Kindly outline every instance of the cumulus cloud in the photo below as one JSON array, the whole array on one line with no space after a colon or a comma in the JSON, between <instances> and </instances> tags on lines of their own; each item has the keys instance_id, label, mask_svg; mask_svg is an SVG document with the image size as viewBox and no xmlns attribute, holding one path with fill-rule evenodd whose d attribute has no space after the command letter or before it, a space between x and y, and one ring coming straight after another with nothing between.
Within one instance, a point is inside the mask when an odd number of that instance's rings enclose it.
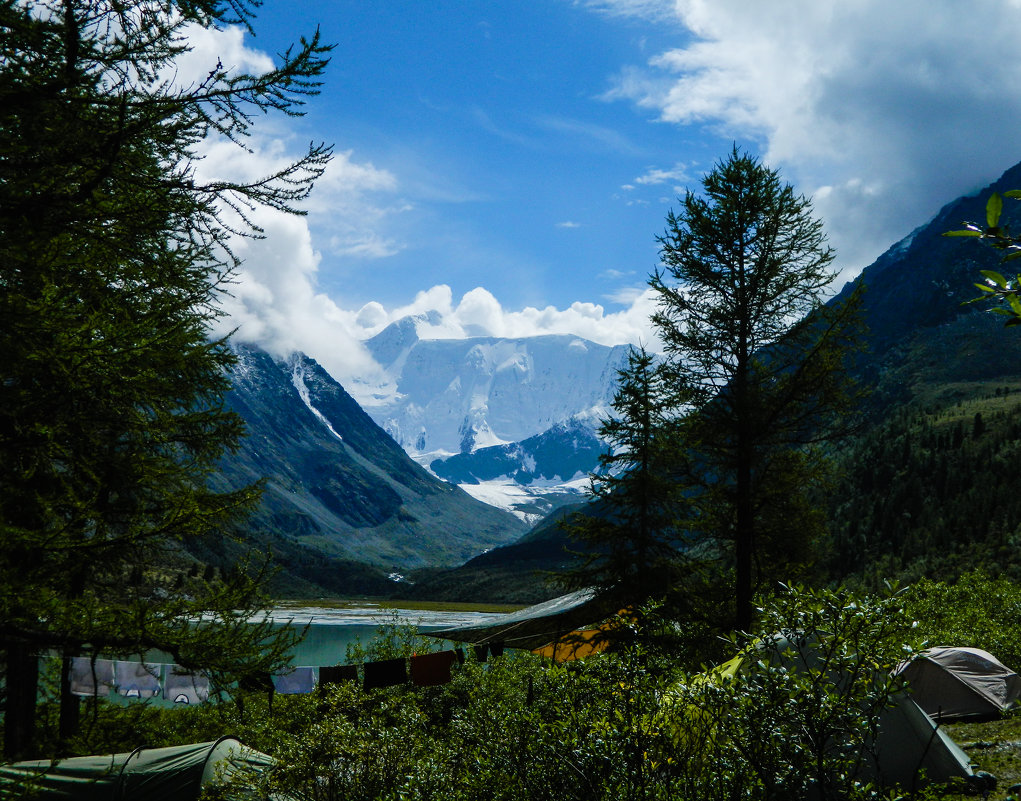
<instances>
[{"instance_id":1,"label":"cumulus cloud","mask_svg":"<svg viewBox=\"0 0 1021 801\"><path fill-rule=\"evenodd\" d=\"M676 0L674 14L693 36L689 44L657 54L647 65L622 70L608 96L627 99L656 113L661 120L682 125L707 125L740 143L759 144L765 162L782 169L785 177L814 198L842 264L854 272L877 256L883 249L932 216L943 203L988 183L1021 157L1012 133L1021 125L1021 93L1013 91L1021 75L1016 49L1021 37L1021 10L1013 0L996 0L963 8L951 0L862 0L852 3L819 3L812 0L789 0L752 4L738 0ZM634 3L605 1L625 14Z\"/></svg>"},{"instance_id":2,"label":"cumulus cloud","mask_svg":"<svg viewBox=\"0 0 1021 801\"><path fill-rule=\"evenodd\" d=\"M306 205L308 217L297 217L261 207L250 212L251 221L263 230L262 238L237 238L231 246L242 263L221 305L228 316L219 323L220 335L236 329L236 340L257 343L280 357L298 349L315 358L356 396L367 396L385 384L385 378L364 347L364 341L391 323L409 315L427 315L430 322L419 329L423 338L462 338L472 336L524 337L545 334L572 334L605 344L655 341L649 323L654 300L640 288L607 299L620 309L608 312L601 304L576 302L565 308L548 307L507 310L493 294L480 286L455 299L450 286L438 285L418 293L410 303L388 307L373 301L356 310L346 309L318 286L319 247L349 259L383 258L403 246L387 234L387 221L411 208L400 195L401 185L396 175L362 160L352 150L340 150ZM214 139L204 142L196 169L199 180L252 180L272 173L302 156L302 147L284 129L262 128L241 149L231 142ZM223 62L254 73L269 68L269 59L245 48L239 30L230 29L220 32L199 31L177 77L180 82L200 80L219 57ZM558 227L575 229L580 223L563 220Z\"/></svg>"},{"instance_id":3,"label":"cumulus cloud","mask_svg":"<svg viewBox=\"0 0 1021 801\"><path fill-rule=\"evenodd\" d=\"M508 310L486 289L479 287L467 292L456 303L450 286L438 285L418 293L410 304L387 309L377 302L369 303L355 315L364 338L369 338L390 323L408 316L420 316L427 319L417 329L422 339L444 339L474 336L523 337L551 334L574 334L605 345L643 342L648 344L655 339L649 321L656 302L648 288L625 290L610 299L617 305L623 305L622 310L609 312L601 304L576 302L562 309L551 306L543 308L528 307L518 310Z\"/></svg>"},{"instance_id":4,"label":"cumulus cloud","mask_svg":"<svg viewBox=\"0 0 1021 801\"><path fill-rule=\"evenodd\" d=\"M236 25L219 30L190 25L185 33L190 50L178 57L175 63L175 84L185 87L201 83L218 64L231 73L263 74L274 68L273 60L267 54L247 47L244 42L244 30Z\"/></svg>"},{"instance_id":5,"label":"cumulus cloud","mask_svg":"<svg viewBox=\"0 0 1021 801\"><path fill-rule=\"evenodd\" d=\"M236 330L236 340L256 343L281 356L299 349L320 360L333 375L373 380L379 370L360 341L365 323L372 320L372 309L360 313L345 310L317 287L317 271L321 256L314 246L309 220L323 221L328 248L352 258L378 258L394 252L401 246L381 232L386 218L408 207L397 195L399 184L392 173L359 161L351 150L337 152L305 207L310 216L300 217L261 207L245 212L252 223L264 232L260 238L235 237L230 248L242 262L221 302L227 316L218 323L217 335ZM298 144L283 128L274 128L271 118L241 147L222 138L210 138L201 143L195 168L198 181L225 180L248 182L270 175L304 156L304 142ZM189 29L188 39L191 50L179 59L173 80L184 87L200 82L219 61L226 69L258 74L273 68L270 57L246 47L241 29L228 27L223 30ZM225 219L231 220L232 211L224 209ZM245 228L235 217L235 227Z\"/></svg>"},{"instance_id":6,"label":"cumulus cloud","mask_svg":"<svg viewBox=\"0 0 1021 801\"><path fill-rule=\"evenodd\" d=\"M669 183L682 184L690 180L690 175L685 165L678 163L671 168L650 168L642 175L634 179L634 184L647 185L656 185ZM633 186L627 184L626 188L633 188Z\"/></svg>"}]
</instances>

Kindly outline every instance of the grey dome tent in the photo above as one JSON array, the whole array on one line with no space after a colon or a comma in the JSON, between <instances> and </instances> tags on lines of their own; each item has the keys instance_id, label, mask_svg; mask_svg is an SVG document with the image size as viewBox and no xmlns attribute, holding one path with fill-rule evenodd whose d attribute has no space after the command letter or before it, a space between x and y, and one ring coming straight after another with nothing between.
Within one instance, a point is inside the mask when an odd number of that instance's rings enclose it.
<instances>
[{"instance_id":1,"label":"grey dome tent","mask_svg":"<svg viewBox=\"0 0 1021 801\"><path fill-rule=\"evenodd\" d=\"M895 672L906 680L912 697L931 718L945 720L996 717L1013 706L1021 694L1021 677L998 661L992 654L977 648L942 646L923 651L916 659L900 664Z\"/></svg>"},{"instance_id":2,"label":"grey dome tent","mask_svg":"<svg viewBox=\"0 0 1021 801\"><path fill-rule=\"evenodd\" d=\"M233 737L222 737L216 741L163 748L138 748L131 752L111 755L75 757L58 760L39 760L0 765L0 798L18 798L26 796L43 800L56 799L71 801L195 801L204 790L244 770L262 771L272 764L273 758L243 745Z\"/></svg>"}]
</instances>

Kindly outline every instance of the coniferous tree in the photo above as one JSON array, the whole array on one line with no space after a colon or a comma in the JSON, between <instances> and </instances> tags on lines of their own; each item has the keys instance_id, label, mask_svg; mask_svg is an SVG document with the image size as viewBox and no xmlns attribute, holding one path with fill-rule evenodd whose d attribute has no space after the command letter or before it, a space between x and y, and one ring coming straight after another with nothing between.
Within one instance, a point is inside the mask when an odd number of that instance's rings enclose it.
<instances>
[{"instance_id":1,"label":"coniferous tree","mask_svg":"<svg viewBox=\"0 0 1021 801\"><path fill-rule=\"evenodd\" d=\"M262 603L253 577L235 570L229 579L180 593L164 563L183 536L223 535L259 495L255 486L218 494L206 480L243 433L240 419L222 405L233 357L226 340L211 337L221 294L237 264L229 248L232 235L260 235L246 215L259 205L293 213L329 160L330 148L314 144L302 158L271 175L246 183L200 180L195 169L201 142L212 136L243 146L255 112L299 113L304 96L315 94L328 50L316 35L282 56L278 67L263 75L236 74L219 64L196 86L174 84L174 61L187 50L188 26L211 28L253 20L247 0L1 0L0 10L0 309L0 654L6 678L5 751L9 757L31 752L36 657L42 653L128 655L160 648L185 667L206 669L222 681L281 665L289 643L246 621ZM70 734L75 721L65 680L62 734Z\"/></svg>"},{"instance_id":2,"label":"coniferous tree","mask_svg":"<svg viewBox=\"0 0 1021 801\"><path fill-rule=\"evenodd\" d=\"M682 488L678 481L683 453L677 446L675 431L679 405L654 356L643 347L630 349L626 367L618 372L618 387L612 402L613 416L603 421L598 433L611 447L600 459L600 471L592 477L593 506L569 528L573 537L585 546L586 564L571 575L571 584L580 587L595 587L613 608L636 607L649 599L660 601L667 597L676 584L684 560Z\"/></svg>"},{"instance_id":3,"label":"coniferous tree","mask_svg":"<svg viewBox=\"0 0 1021 801\"><path fill-rule=\"evenodd\" d=\"M808 200L780 181L778 174L736 149L703 180L702 194L686 193L680 213L669 213L667 232L660 238L662 266L649 281L660 301L654 322L663 340L675 383L688 391L694 409L684 429L698 472L690 478L697 487L701 535L732 546L737 628L750 629L753 592L760 581L770 576L768 555L787 536L806 540L821 519L806 502L795 502L819 477L820 458L813 446L842 432L846 425L834 425L837 413L848 411L853 393L844 362L859 333L857 293L840 304L821 305L821 297L835 275L828 268L834 256Z\"/></svg>"}]
</instances>

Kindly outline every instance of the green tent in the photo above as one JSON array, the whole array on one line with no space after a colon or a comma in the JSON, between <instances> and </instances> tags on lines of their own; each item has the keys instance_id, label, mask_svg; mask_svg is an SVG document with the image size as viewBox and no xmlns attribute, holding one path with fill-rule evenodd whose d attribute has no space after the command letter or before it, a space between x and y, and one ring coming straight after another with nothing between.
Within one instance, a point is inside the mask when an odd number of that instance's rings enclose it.
<instances>
[{"instance_id":1,"label":"green tent","mask_svg":"<svg viewBox=\"0 0 1021 801\"><path fill-rule=\"evenodd\" d=\"M262 771L273 763L271 757L245 746L233 737L222 737L216 741L163 748L139 748L129 753L22 762L0 766L0 798L16 798L25 796L42 799L67 799L73 801L193 801L202 791L242 771Z\"/></svg>"}]
</instances>

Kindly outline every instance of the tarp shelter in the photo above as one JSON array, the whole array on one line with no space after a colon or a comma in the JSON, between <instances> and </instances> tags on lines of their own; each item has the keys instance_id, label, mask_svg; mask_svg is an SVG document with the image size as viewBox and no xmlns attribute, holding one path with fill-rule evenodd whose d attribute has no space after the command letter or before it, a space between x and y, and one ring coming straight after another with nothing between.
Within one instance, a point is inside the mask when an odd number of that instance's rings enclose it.
<instances>
[{"instance_id":1,"label":"tarp shelter","mask_svg":"<svg viewBox=\"0 0 1021 801\"><path fill-rule=\"evenodd\" d=\"M0 797L22 797L27 789L31 798L76 801L195 801L202 791L243 770L263 771L272 763L271 757L243 745L233 737L223 737L216 741L163 748L139 748L129 753L101 756L74 757L58 760L40 760L0 765Z\"/></svg>"},{"instance_id":2,"label":"tarp shelter","mask_svg":"<svg viewBox=\"0 0 1021 801\"><path fill-rule=\"evenodd\" d=\"M969 757L945 732L934 723L906 692L899 692L890 697L890 704L880 714L875 744L876 763L865 765L863 778L877 781L886 786L898 785L910 787L922 776L928 782L945 782L953 778L970 779L974 773ZM698 681L727 681L765 655L768 660L796 670L805 668L801 657L805 650L788 647L787 639L778 636L773 642L760 646L761 650L744 653L694 679ZM671 724L680 734L688 711L675 710ZM664 714L670 715L670 694L668 690Z\"/></svg>"},{"instance_id":3,"label":"tarp shelter","mask_svg":"<svg viewBox=\"0 0 1021 801\"><path fill-rule=\"evenodd\" d=\"M931 718L943 720L995 717L1012 707L1021 695L1021 677L998 661L992 654L975 647L933 647L921 653L916 659L900 664L895 672L907 681L911 696Z\"/></svg>"},{"instance_id":4,"label":"tarp shelter","mask_svg":"<svg viewBox=\"0 0 1021 801\"><path fill-rule=\"evenodd\" d=\"M552 642L540 648L533 649L533 653L557 662L573 661L603 651L609 643L606 627L601 626L590 629L583 629L575 630Z\"/></svg>"},{"instance_id":5,"label":"tarp shelter","mask_svg":"<svg viewBox=\"0 0 1021 801\"><path fill-rule=\"evenodd\" d=\"M574 630L603 620L616 610L608 610L597 598L594 589L583 589L525 608L490 621L483 625L475 625L443 630L418 630L421 634L450 641L477 644L503 643L504 647L531 650L545 646Z\"/></svg>"}]
</instances>

